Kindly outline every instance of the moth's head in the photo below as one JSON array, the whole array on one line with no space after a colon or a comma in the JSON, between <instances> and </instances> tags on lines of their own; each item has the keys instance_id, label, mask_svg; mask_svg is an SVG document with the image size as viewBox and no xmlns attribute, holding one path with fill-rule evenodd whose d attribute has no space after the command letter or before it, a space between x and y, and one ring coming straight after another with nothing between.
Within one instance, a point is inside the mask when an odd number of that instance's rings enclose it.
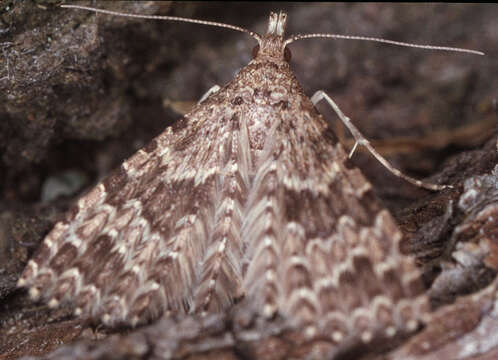
<instances>
[{"instance_id":1,"label":"moth's head","mask_svg":"<svg viewBox=\"0 0 498 360\"><path fill-rule=\"evenodd\" d=\"M273 60L277 60L290 62L291 56L291 52L287 47L284 37L283 39L287 20L287 14L281 11L279 14L272 12L270 14L268 28L266 35L258 40L259 44L254 47L253 52L253 58L256 59L270 58Z\"/></svg>"}]
</instances>

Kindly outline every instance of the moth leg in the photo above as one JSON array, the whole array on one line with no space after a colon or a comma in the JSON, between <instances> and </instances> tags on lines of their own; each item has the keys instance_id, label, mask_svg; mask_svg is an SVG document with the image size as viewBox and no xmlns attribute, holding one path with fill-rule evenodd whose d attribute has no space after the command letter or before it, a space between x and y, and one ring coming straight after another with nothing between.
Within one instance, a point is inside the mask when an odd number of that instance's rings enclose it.
<instances>
[{"instance_id":1,"label":"moth leg","mask_svg":"<svg viewBox=\"0 0 498 360\"><path fill-rule=\"evenodd\" d=\"M218 85L214 85L202 96L198 103L199 104L203 103L209 96L219 91L222 88Z\"/></svg>"},{"instance_id":2,"label":"moth leg","mask_svg":"<svg viewBox=\"0 0 498 360\"><path fill-rule=\"evenodd\" d=\"M178 114L183 116L193 109L194 104L195 106L195 101L176 101L168 99L163 100L163 106L170 109ZM219 91L221 86L215 85L209 89L201 98L196 104L200 104L204 102L210 95Z\"/></svg>"},{"instance_id":3,"label":"moth leg","mask_svg":"<svg viewBox=\"0 0 498 360\"><path fill-rule=\"evenodd\" d=\"M453 187L450 185L442 185L427 183L404 174L399 169L395 168L381 155L380 155L370 143L353 124L349 118L343 113L335 102L323 91L319 90L312 96L311 101L315 105L322 100L326 100L329 105L330 105L353 136L355 140L355 144L349 154L350 158L359 144L360 145L365 146L372 155L385 167L394 175L418 187L436 191Z\"/></svg>"}]
</instances>

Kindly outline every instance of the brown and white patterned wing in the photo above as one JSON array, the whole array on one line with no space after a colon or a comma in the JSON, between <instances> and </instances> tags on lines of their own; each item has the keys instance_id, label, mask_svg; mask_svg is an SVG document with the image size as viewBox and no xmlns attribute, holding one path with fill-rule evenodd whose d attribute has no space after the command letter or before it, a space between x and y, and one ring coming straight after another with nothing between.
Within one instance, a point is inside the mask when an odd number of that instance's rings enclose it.
<instances>
[{"instance_id":1,"label":"brown and white patterned wing","mask_svg":"<svg viewBox=\"0 0 498 360\"><path fill-rule=\"evenodd\" d=\"M30 288L30 295L35 299L42 297L52 308L63 302L71 301L75 306L75 313L85 318L100 319L109 326L119 323L132 324L147 321L165 311L190 311L198 294L197 285L204 296L203 303L215 303L220 307L225 307L232 302L232 294L239 293L241 274L240 265L241 251L238 240L238 233L229 222L240 223L237 194L244 190L246 179L235 175L237 171L229 145L232 141L232 123L224 118L225 113L208 101L194 108L191 113L153 140L150 144L123 163L121 167L82 198L64 220L58 223L45 239L39 251L28 264L18 284ZM211 261L210 257L225 251L230 252L228 261ZM218 296L213 296L213 280L217 278ZM228 192L235 201L225 201L224 197ZM207 287L201 283L207 278Z\"/></svg>"},{"instance_id":2,"label":"brown and white patterned wing","mask_svg":"<svg viewBox=\"0 0 498 360\"><path fill-rule=\"evenodd\" d=\"M232 96L244 107L241 127L247 127L253 156L252 178L247 203L244 209L241 233L245 249L244 286L252 304L267 317L279 311L312 335L318 332L328 334L336 342L358 339L367 342L380 335L388 337L417 329L419 319L426 313L426 297L419 296L423 288L413 261L399 252L401 235L388 212L380 207L371 190L371 186L358 169L348 167L346 154L325 122L302 91L293 75L286 68L287 64L264 66L264 60L251 63L237 78L238 87L234 87ZM255 89L251 96L242 96L249 89Z\"/></svg>"},{"instance_id":3,"label":"brown and white patterned wing","mask_svg":"<svg viewBox=\"0 0 498 360\"><path fill-rule=\"evenodd\" d=\"M20 281L20 286L28 286L33 297L43 296L52 307L70 299L76 306L76 313L112 325L118 323L136 324L156 317L164 311L209 312L224 310L237 299L246 296L253 307L268 318L279 312L307 330L308 335L323 331L337 342L357 337L368 342L381 331L387 336L415 329L426 305L425 296L418 296L422 288L413 262L399 251L400 234L388 213L379 207L370 190L370 185L356 168L348 168L345 153L324 121L303 92L285 61L266 57L263 52L237 75L232 82L211 96L171 129L166 131L122 165L120 169L79 201L77 207L46 238L39 253L29 263Z\"/></svg>"}]
</instances>

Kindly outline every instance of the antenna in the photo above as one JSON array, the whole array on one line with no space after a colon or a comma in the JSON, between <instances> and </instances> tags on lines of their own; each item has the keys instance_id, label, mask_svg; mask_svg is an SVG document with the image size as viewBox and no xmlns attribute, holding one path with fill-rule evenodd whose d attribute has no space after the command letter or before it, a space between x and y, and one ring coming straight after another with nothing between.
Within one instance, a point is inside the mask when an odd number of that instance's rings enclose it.
<instances>
[{"instance_id":1,"label":"antenna","mask_svg":"<svg viewBox=\"0 0 498 360\"><path fill-rule=\"evenodd\" d=\"M257 34L244 28L233 25L211 21L199 20L194 19L171 16L149 15L144 15L121 12L102 9L84 6L76 5L64 5L59 6L65 8L70 8L90 11L92 12L124 17L159 20L175 21L205 25L218 27L222 28L226 28L248 34L259 42L261 41L261 37Z\"/></svg>"},{"instance_id":2,"label":"antenna","mask_svg":"<svg viewBox=\"0 0 498 360\"><path fill-rule=\"evenodd\" d=\"M453 47L440 46L426 45L415 44L391 40L380 38L360 36L351 35L329 34L299 34L293 36L285 41L285 46L295 41L303 39L314 38L328 38L339 39L354 40L369 41L388 44L399 46L416 48L432 50L442 51L459 52L467 53L479 55L485 55L483 52L475 50Z\"/></svg>"},{"instance_id":3,"label":"antenna","mask_svg":"<svg viewBox=\"0 0 498 360\"><path fill-rule=\"evenodd\" d=\"M379 38L362 36L334 34L320 33L313 34L297 34L284 41L285 46L295 41L304 39L315 38L327 38L353 40L369 41L394 45L399 46L416 48L440 51L460 52L481 55L485 55L483 52L475 50L461 48L441 46L425 45L415 44ZM85 10L97 13L124 17L159 20L175 21L198 24L230 29L248 34L261 44L262 37L256 33L248 30L244 28L233 25L223 23L171 16L149 15L143 15L114 11L78 5L68 5L64 4L59 7Z\"/></svg>"}]
</instances>

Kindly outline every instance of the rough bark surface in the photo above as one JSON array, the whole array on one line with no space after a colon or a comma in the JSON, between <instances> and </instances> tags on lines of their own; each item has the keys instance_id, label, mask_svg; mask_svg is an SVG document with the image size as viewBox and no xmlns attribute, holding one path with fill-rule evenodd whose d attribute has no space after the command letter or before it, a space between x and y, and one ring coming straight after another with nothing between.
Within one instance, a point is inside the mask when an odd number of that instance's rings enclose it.
<instances>
[{"instance_id":1,"label":"rough bark surface","mask_svg":"<svg viewBox=\"0 0 498 360\"><path fill-rule=\"evenodd\" d=\"M181 358L198 359L299 358L327 351L321 344L307 344L296 329L289 329L276 319L270 327L245 309L244 302L225 315L214 315L203 318L164 319L145 328L113 330L93 328L68 316L66 310L49 311L46 306L30 302L25 294L14 286L28 258L55 222L82 193L175 120L185 101L196 102L213 84L226 84L250 59L253 41L240 34L218 29L108 17L56 8L53 1L0 1L0 359L13 359L26 355L43 355L49 358ZM353 349L342 357L361 355L367 358L398 359L492 359L498 356L498 307L496 274L498 270L498 207L496 109L498 66L495 60L498 37L498 9L492 5L422 5L370 4L355 5L219 4L171 4L167 2L115 3L105 7L139 13L178 15L227 22L263 33L269 10L282 9L289 13L289 33L332 32L384 37L405 41L475 48L488 53L486 57L430 52L364 43L320 40L298 42L292 46L294 72L310 96L318 89L325 90L383 154L387 155L392 163L413 175L456 185L438 194L415 188L395 178L360 150L354 158L400 225L405 237L405 251L414 254L423 270L434 310L433 320L419 334L380 355L368 349ZM319 110L332 121L336 121L330 110L320 105ZM53 349L80 340L47 356Z\"/></svg>"}]
</instances>

